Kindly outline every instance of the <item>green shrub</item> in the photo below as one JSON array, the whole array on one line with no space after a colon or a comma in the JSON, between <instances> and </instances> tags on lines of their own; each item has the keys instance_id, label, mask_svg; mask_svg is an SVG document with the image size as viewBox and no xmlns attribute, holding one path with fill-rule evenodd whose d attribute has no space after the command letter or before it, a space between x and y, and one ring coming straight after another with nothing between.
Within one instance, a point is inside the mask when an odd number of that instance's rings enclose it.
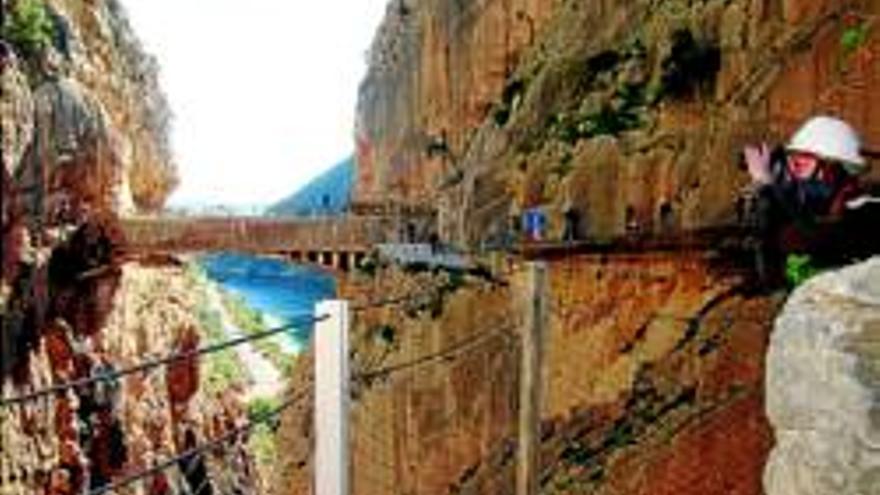
<instances>
[{"instance_id":1,"label":"green shrub","mask_svg":"<svg viewBox=\"0 0 880 495\"><path fill-rule=\"evenodd\" d=\"M842 34L840 40L841 48L846 55L851 54L863 46L864 46L867 41L869 28L867 23L863 22L846 28Z\"/></svg>"},{"instance_id":2,"label":"green shrub","mask_svg":"<svg viewBox=\"0 0 880 495\"><path fill-rule=\"evenodd\" d=\"M366 276L370 277L374 277L379 267L377 259L371 256L365 256L360 262L356 264L356 270L360 273Z\"/></svg>"},{"instance_id":3,"label":"green shrub","mask_svg":"<svg viewBox=\"0 0 880 495\"><path fill-rule=\"evenodd\" d=\"M796 287L800 285L808 279L817 274L819 270L814 264L810 256L805 254L790 254L786 259L785 273L787 281L792 288Z\"/></svg>"},{"instance_id":4,"label":"green shrub","mask_svg":"<svg viewBox=\"0 0 880 495\"><path fill-rule=\"evenodd\" d=\"M275 435L271 425L261 424L255 427L250 434L249 441L250 450L256 457L258 465L265 469L270 473L274 470L277 460L277 445L275 441Z\"/></svg>"},{"instance_id":5,"label":"green shrub","mask_svg":"<svg viewBox=\"0 0 880 495\"><path fill-rule=\"evenodd\" d=\"M260 465L270 467L276 459L276 445L274 437L274 431L277 420L277 416L273 417L272 413L276 411L280 406L280 400L276 399L262 398L255 398L248 403L248 417L251 422L260 423L255 426L251 433L249 444L252 452L254 452Z\"/></svg>"},{"instance_id":6,"label":"green shrub","mask_svg":"<svg viewBox=\"0 0 880 495\"><path fill-rule=\"evenodd\" d=\"M43 0L18 0L5 17L0 33L4 38L17 47L26 55L33 55L50 44L53 34L53 24L50 18Z\"/></svg>"},{"instance_id":7,"label":"green shrub","mask_svg":"<svg viewBox=\"0 0 880 495\"><path fill-rule=\"evenodd\" d=\"M643 123L636 112L637 108L634 104L633 100L625 99L620 109L615 109L607 103L598 111L586 113L578 113L573 115L561 114L552 117L550 121L552 134L558 139L570 145L574 145L581 139L586 139L605 135L616 136L624 132L641 127ZM627 98L632 98L628 94Z\"/></svg>"},{"instance_id":8,"label":"green shrub","mask_svg":"<svg viewBox=\"0 0 880 495\"><path fill-rule=\"evenodd\" d=\"M277 408L279 407L280 403L278 399L258 397L250 401L247 406L249 421L256 422L266 421Z\"/></svg>"},{"instance_id":9,"label":"green shrub","mask_svg":"<svg viewBox=\"0 0 880 495\"><path fill-rule=\"evenodd\" d=\"M208 366L203 376L203 383L206 390L210 393L219 393L225 391L232 385L242 383L242 376L241 365L235 352L228 349L213 354L206 362Z\"/></svg>"},{"instance_id":10,"label":"green shrub","mask_svg":"<svg viewBox=\"0 0 880 495\"><path fill-rule=\"evenodd\" d=\"M250 307L242 295L224 293L223 302L234 324L242 329L249 334L264 332L267 328L261 312Z\"/></svg>"}]
</instances>

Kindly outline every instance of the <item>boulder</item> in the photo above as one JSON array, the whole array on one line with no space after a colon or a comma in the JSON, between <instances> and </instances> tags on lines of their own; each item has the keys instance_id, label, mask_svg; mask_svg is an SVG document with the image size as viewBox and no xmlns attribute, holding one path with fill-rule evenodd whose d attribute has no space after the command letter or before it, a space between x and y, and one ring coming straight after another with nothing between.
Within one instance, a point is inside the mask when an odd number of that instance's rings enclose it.
<instances>
[{"instance_id":1,"label":"boulder","mask_svg":"<svg viewBox=\"0 0 880 495\"><path fill-rule=\"evenodd\" d=\"M766 394L767 415L775 431L776 443L764 472L764 484L767 495L829 495L833 494L866 495L880 493L880 348L880 256L863 263L816 277L795 291L777 320L767 359Z\"/></svg>"}]
</instances>

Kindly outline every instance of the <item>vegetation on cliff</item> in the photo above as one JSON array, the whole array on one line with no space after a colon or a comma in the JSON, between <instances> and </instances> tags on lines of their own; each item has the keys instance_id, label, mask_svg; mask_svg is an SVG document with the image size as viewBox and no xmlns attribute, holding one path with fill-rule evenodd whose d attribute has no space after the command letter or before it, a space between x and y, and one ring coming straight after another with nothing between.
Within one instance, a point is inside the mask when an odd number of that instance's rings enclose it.
<instances>
[{"instance_id":1,"label":"vegetation on cliff","mask_svg":"<svg viewBox=\"0 0 880 495\"><path fill-rule=\"evenodd\" d=\"M3 23L0 27L0 36L10 42L26 56L34 56L50 44L54 35L54 27L48 14L43 0L19 0L13 4L8 11L4 12Z\"/></svg>"},{"instance_id":2,"label":"vegetation on cliff","mask_svg":"<svg viewBox=\"0 0 880 495\"><path fill-rule=\"evenodd\" d=\"M106 144L121 170L114 179L123 207L152 211L160 209L177 184L177 174L170 143L171 113L165 96L158 83L158 65L155 59L144 51L127 18L124 8L115 0L87 5L71 0L19 0L14 2L5 2L2 34L11 53L5 54L7 70L23 72L30 90L36 91L39 86L59 77L81 87L86 99L95 101L96 110L106 122L109 136ZM29 134L22 134L25 146L33 137ZM19 97L4 93L4 100ZM44 73L51 67L52 74Z\"/></svg>"}]
</instances>

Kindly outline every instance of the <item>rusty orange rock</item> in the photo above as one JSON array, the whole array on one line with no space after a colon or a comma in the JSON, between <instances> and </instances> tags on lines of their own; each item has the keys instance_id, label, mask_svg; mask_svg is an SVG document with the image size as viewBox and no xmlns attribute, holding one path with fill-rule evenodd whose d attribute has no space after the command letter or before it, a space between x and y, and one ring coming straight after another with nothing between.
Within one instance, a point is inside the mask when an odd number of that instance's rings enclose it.
<instances>
[{"instance_id":1,"label":"rusty orange rock","mask_svg":"<svg viewBox=\"0 0 880 495\"><path fill-rule=\"evenodd\" d=\"M188 402L198 389L199 385L199 357L192 357L170 364L166 373L166 381L168 385L168 394L172 404L182 404ZM191 327L187 327L181 330L175 348L177 353L187 353L197 350L199 343L199 337L197 331Z\"/></svg>"},{"instance_id":2,"label":"rusty orange rock","mask_svg":"<svg viewBox=\"0 0 880 495\"><path fill-rule=\"evenodd\" d=\"M68 331L68 326L62 321L57 320L50 323L48 328L45 333L44 341L54 376L57 380L63 381L68 380L72 377L74 369L73 356L73 352L67 339Z\"/></svg>"},{"instance_id":3,"label":"rusty orange rock","mask_svg":"<svg viewBox=\"0 0 880 495\"><path fill-rule=\"evenodd\" d=\"M61 442L77 440L77 421L71 400L67 397L56 399L55 406L55 427L58 437Z\"/></svg>"}]
</instances>

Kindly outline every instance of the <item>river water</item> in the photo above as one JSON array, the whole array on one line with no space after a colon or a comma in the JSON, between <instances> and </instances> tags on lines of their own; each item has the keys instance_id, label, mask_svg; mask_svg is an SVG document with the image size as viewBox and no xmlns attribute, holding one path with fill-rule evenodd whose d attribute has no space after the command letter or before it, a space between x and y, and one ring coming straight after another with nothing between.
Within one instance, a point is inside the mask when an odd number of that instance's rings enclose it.
<instances>
[{"instance_id":1,"label":"river water","mask_svg":"<svg viewBox=\"0 0 880 495\"><path fill-rule=\"evenodd\" d=\"M305 315L313 315L315 304L323 299L332 299L336 293L336 284L332 276L313 267L295 264L276 259L229 253L216 253L200 256L197 261L211 280L219 284L225 291L241 296L251 308L261 312L266 323L271 327L283 324L293 319L299 320ZM286 349L291 352L297 352L305 346L313 330L313 325L301 325L288 334Z\"/></svg>"}]
</instances>

